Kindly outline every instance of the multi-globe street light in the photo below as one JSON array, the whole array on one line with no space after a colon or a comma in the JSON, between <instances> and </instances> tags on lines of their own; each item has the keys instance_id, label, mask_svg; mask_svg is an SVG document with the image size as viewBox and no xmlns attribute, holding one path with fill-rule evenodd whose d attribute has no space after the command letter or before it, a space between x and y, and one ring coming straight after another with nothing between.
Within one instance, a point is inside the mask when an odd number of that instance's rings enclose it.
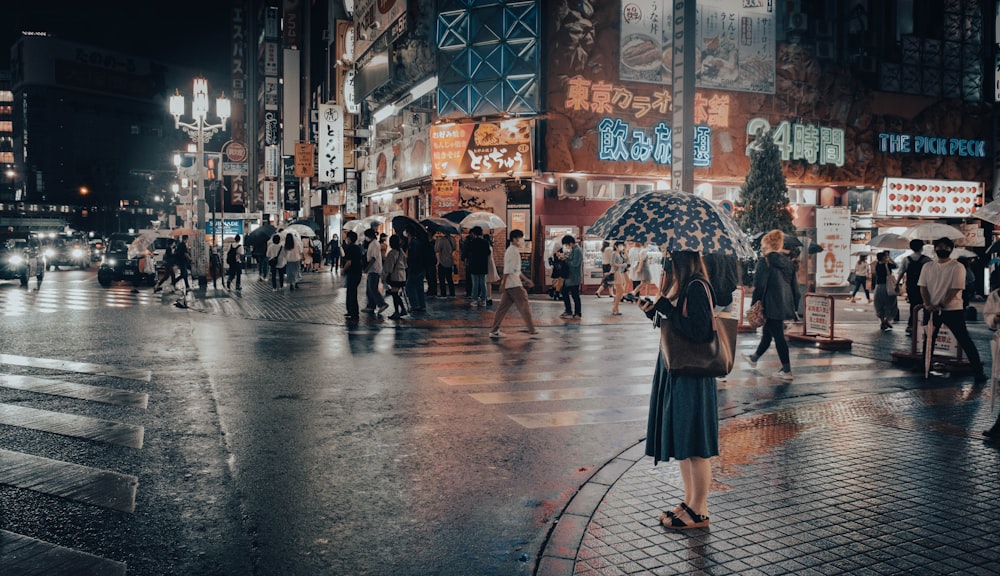
<instances>
[{"instance_id":1,"label":"multi-globe street light","mask_svg":"<svg viewBox=\"0 0 1000 576\"><path fill-rule=\"evenodd\" d=\"M192 197L196 212L194 229L204 231L206 227L205 183L204 173L205 167L205 145L220 131L224 131L226 121L231 115L230 100L225 97L224 92L216 101L216 114L220 121L216 124L209 123L207 119L209 108L208 81L204 78L195 78L193 82L192 122L183 122L179 120L185 111L185 99L177 90L169 100L169 109L175 120L175 128L182 129L197 146L197 178Z\"/></svg>"}]
</instances>

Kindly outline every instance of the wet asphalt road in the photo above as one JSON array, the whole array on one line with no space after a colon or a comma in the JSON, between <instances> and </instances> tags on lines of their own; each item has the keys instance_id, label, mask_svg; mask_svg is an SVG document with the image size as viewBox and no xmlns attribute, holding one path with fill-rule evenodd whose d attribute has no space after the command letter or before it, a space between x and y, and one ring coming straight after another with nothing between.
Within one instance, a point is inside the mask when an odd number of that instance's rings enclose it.
<instances>
[{"instance_id":1,"label":"wet asphalt road","mask_svg":"<svg viewBox=\"0 0 1000 576\"><path fill-rule=\"evenodd\" d=\"M477 393L505 390L501 381L526 377L529 388L545 388L545 374L576 357L572 333L551 331L543 341L517 335L495 344L483 337L483 327L395 328L253 321L213 316L173 308L170 296L143 304L54 309L4 317L0 346L3 353L151 370L150 382L135 382L93 374L58 374L66 381L148 392L148 410L125 409L0 388L0 402L135 424L146 429L141 449L110 447L96 442L0 424L0 447L139 477L135 513L127 514L0 484L0 528L128 564L128 574L529 574L556 514L595 468L644 435L644 421L609 422L601 425L526 427L509 417L510 411L532 412L516 404L502 408L473 399L461 378L472 378ZM631 364L630 353L655 350L655 339L642 346L615 346L612 363L591 357L586 384L606 381ZM48 273L42 292L85 293L103 297L90 271ZM1 366L3 373L53 376L54 372L35 366ZM11 283L0 285L5 304L30 296ZM598 399L583 402L583 408L600 409L617 402ZM128 287L113 288L127 300Z\"/></svg>"},{"instance_id":2,"label":"wet asphalt road","mask_svg":"<svg viewBox=\"0 0 1000 576\"><path fill-rule=\"evenodd\" d=\"M22 424L0 424L0 448L136 477L135 512L128 513L0 481L0 529L125 564L129 575L531 574L554 521L577 489L601 466L645 436L645 412L657 343L655 332L640 317L601 321L609 301L585 300L586 323L567 325L558 320L559 304L535 301L536 318L543 319L542 338L533 340L510 326L511 337L495 342L486 338L483 315L455 308L455 320L417 323L404 327L367 321L352 328L336 322L253 320L172 307L173 298L125 288L99 289L91 271L50 272L38 294L0 282L0 354L24 356L23 364L0 363L0 372L149 394L147 409L104 404L0 386L0 417L6 405L44 410L55 420L71 414L143 428L142 447L128 448L64 433L43 432ZM792 385L744 375L719 384L723 417L923 384L903 370L859 362L867 352L859 347L852 354L834 355ZM317 276L299 295L313 306L337 305L339 294L331 279ZM837 304L848 332L878 329L866 306ZM267 306L271 293L258 286L244 290L242 306ZM43 367L40 359L86 362L99 366L70 372ZM117 376L100 366L148 370L148 380Z\"/></svg>"}]
</instances>

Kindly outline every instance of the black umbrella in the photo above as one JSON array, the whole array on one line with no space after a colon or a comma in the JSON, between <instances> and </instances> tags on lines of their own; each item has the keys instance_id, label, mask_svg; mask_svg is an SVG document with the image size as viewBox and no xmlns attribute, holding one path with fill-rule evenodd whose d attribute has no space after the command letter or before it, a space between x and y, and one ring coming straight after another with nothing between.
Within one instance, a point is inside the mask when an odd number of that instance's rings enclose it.
<instances>
[{"instance_id":1,"label":"black umbrella","mask_svg":"<svg viewBox=\"0 0 1000 576\"><path fill-rule=\"evenodd\" d=\"M1000 240L993 242L990 246L986 251L987 254L996 253L1000 253Z\"/></svg>"},{"instance_id":2,"label":"black umbrella","mask_svg":"<svg viewBox=\"0 0 1000 576\"><path fill-rule=\"evenodd\" d=\"M290 226L296 224L306 226L313 230L317 235L321 232L322 228L319 224L309 219L301 218L289 223Z\"/></svg>"},{"instance_id":3,"label":"black umbrella","mask_svg":"<svg viewBox=\"0 0 1000 576\"><path fill-rule=\"evenodd\" d=\"M420 235L423 239L428 239L429 237L427 229L419 222L412 218L404 215L398 215L393 218L391 224L393 230L400 234L401 234L404 229L410 230L411 233L415 235Z\"/></svg>"},{"instance_id":4,"label":"black umbrella","mask_svg":"<svg viewBox=\"0 0 1000 576\"><path fill-rule=\"evenodd\" d=\"M429 232L434 233L440 232L446 234L453 234L460 235L461 231L458 224L452 221L442 218L428 218L420 222Z\"/></svg>"},{"instance_id":5,"label":"black umbrella","mask_svg":"<svg viewBox=\"0 0 1000 576\"><path fill-rule=\"evenodd\" d=\"M825 249L820 245L816 243L812 243L809 245L808 252L810 254L816 254L821 252Z\"/></svg>"},{"instance_id":6,"label":"black umbrella","mask_svg":"<svg viewBox=\"0 0 1000 576\"><path fill-rule=\"evenodd\" d=\"M472 211L466 210L455 210L442 215L442 218L453 222L459 224L465 218L472 213Z\"/></svg>"},{"instance_id":7,"label":"black umbrella","mask_svg":"<svg viewBox=\"0 0 1000 576\"><path fill-rule=\"evenodd\" d=\"M271 239L276 232L275 227L269 224L265 224L247 234L245 238L245 244L248 246L258 246L267 242Z\"/></svg>"},{"instance_id":8,"label":"black umbrella","mask_svg":"<svg viewBox=\"0 0 1000 576\"><path fill-rule=\"evenodd\" d=\"M783 247L786 249L801 248L803 245L801 241L798 237L791 235L786 234L784 237Z\"/></svg>"}]
</instances>

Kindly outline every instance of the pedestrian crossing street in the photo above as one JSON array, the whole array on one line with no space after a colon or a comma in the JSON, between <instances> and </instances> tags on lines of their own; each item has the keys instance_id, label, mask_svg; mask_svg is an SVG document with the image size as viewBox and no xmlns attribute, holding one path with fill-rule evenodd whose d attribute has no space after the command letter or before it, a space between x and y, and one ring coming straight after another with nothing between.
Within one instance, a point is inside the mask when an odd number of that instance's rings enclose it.
<instances>
[{"instance_id":1,"label":"pedestrian crossing street","mask_svg":"<svg viewBox=\"0 0 1000 576\"><path fill-rule=\"evenodd\" d=\"M99 287L94 280L94 286L63 283L43 283L39 290L35 289L34 283L30 283L30 289L19 288L13 285L0 286L0 316L9 317L38 313L52 313L64 311L82 311L103 308L125 308L150 305L162 305L171 295L169 287L164 293L153 294L152 288L144 286L137 289L129 285L121 284L105 288Z\"/></svg>"},{"instance_id":2,"label":"pedestrian crossing street","mask_svg":"<svg viewBox=\"0 0 1000 576\"><path fill-rule=\"evenodd\" d=\"M146 393L123 388L81 383L74 380L111 378L138 387L152 379L150 371L46 358L0 354L0 387L8 401L0 402L0 433L5 429L20 431L40 441L30 446L45 446L44 438L55 435L107 447L109 452L117 445L138 451L143 448L144 426L81 415L60 409L50 410L25 406L26 401L39 401L79 412L97 404L113 406L123 411L145 412L150 398ZM130 514L135 511L138 481L136 476L54 458L52 454L10 450L0 446L0 484L94 507ZM5 530L0 529L0 565L11 574L84 575L125 575L126 564ZM57 514L57 508L54 502L49 514Z\"/></svg>"},{"instance_id":3,"label":"pedestrian crossing street","mask_svg":"<svg viewBox=\"0 0 1000 576\"><path fill-rule=\"evenodd\" d=\"M618 324L614 325L576 325L569 329L561 327L541 327L539 337L534 339L522 332L497 340L459 335L438 335L427 345L395 346L392 353L406 358L419 378L432 378L441 387L462 391L486 411L501 414L527 429L598 425L646 421L652 376L658 352L658 331L645 324ZM741 356L755 351L759 334L741 334L738 340L737 361L732 374L718 382L721 415L730 416L814 397L819 401L856 390L870 392L874 380L884 387L913 381L915 375L890 363L851 355L848 351L828 351L791 343L790 352L794 381L788 384L772 376L781 367L773 345L753 369Z\"/></svg>"}]
</instances>

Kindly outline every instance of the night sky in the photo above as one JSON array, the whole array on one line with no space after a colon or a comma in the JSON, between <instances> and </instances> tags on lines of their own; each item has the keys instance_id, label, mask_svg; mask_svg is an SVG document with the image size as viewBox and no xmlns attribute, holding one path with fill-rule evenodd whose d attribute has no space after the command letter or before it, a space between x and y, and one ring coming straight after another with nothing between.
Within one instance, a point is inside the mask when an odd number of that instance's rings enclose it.
<instances>
[{"instance_id":1,"label":"night sky","mask_svg":"<svg viewBox=\"0 0 1000 576\"><path fill-rule=\"evenodd\" d=\"M0 20L0 47L6 55L23 30L48 33L56 37L129 54L148 57L170 64L188 67L204 73L226 73L228 64L230 0L19 0L5 3Z\"/></svg>"}]
</instances>

